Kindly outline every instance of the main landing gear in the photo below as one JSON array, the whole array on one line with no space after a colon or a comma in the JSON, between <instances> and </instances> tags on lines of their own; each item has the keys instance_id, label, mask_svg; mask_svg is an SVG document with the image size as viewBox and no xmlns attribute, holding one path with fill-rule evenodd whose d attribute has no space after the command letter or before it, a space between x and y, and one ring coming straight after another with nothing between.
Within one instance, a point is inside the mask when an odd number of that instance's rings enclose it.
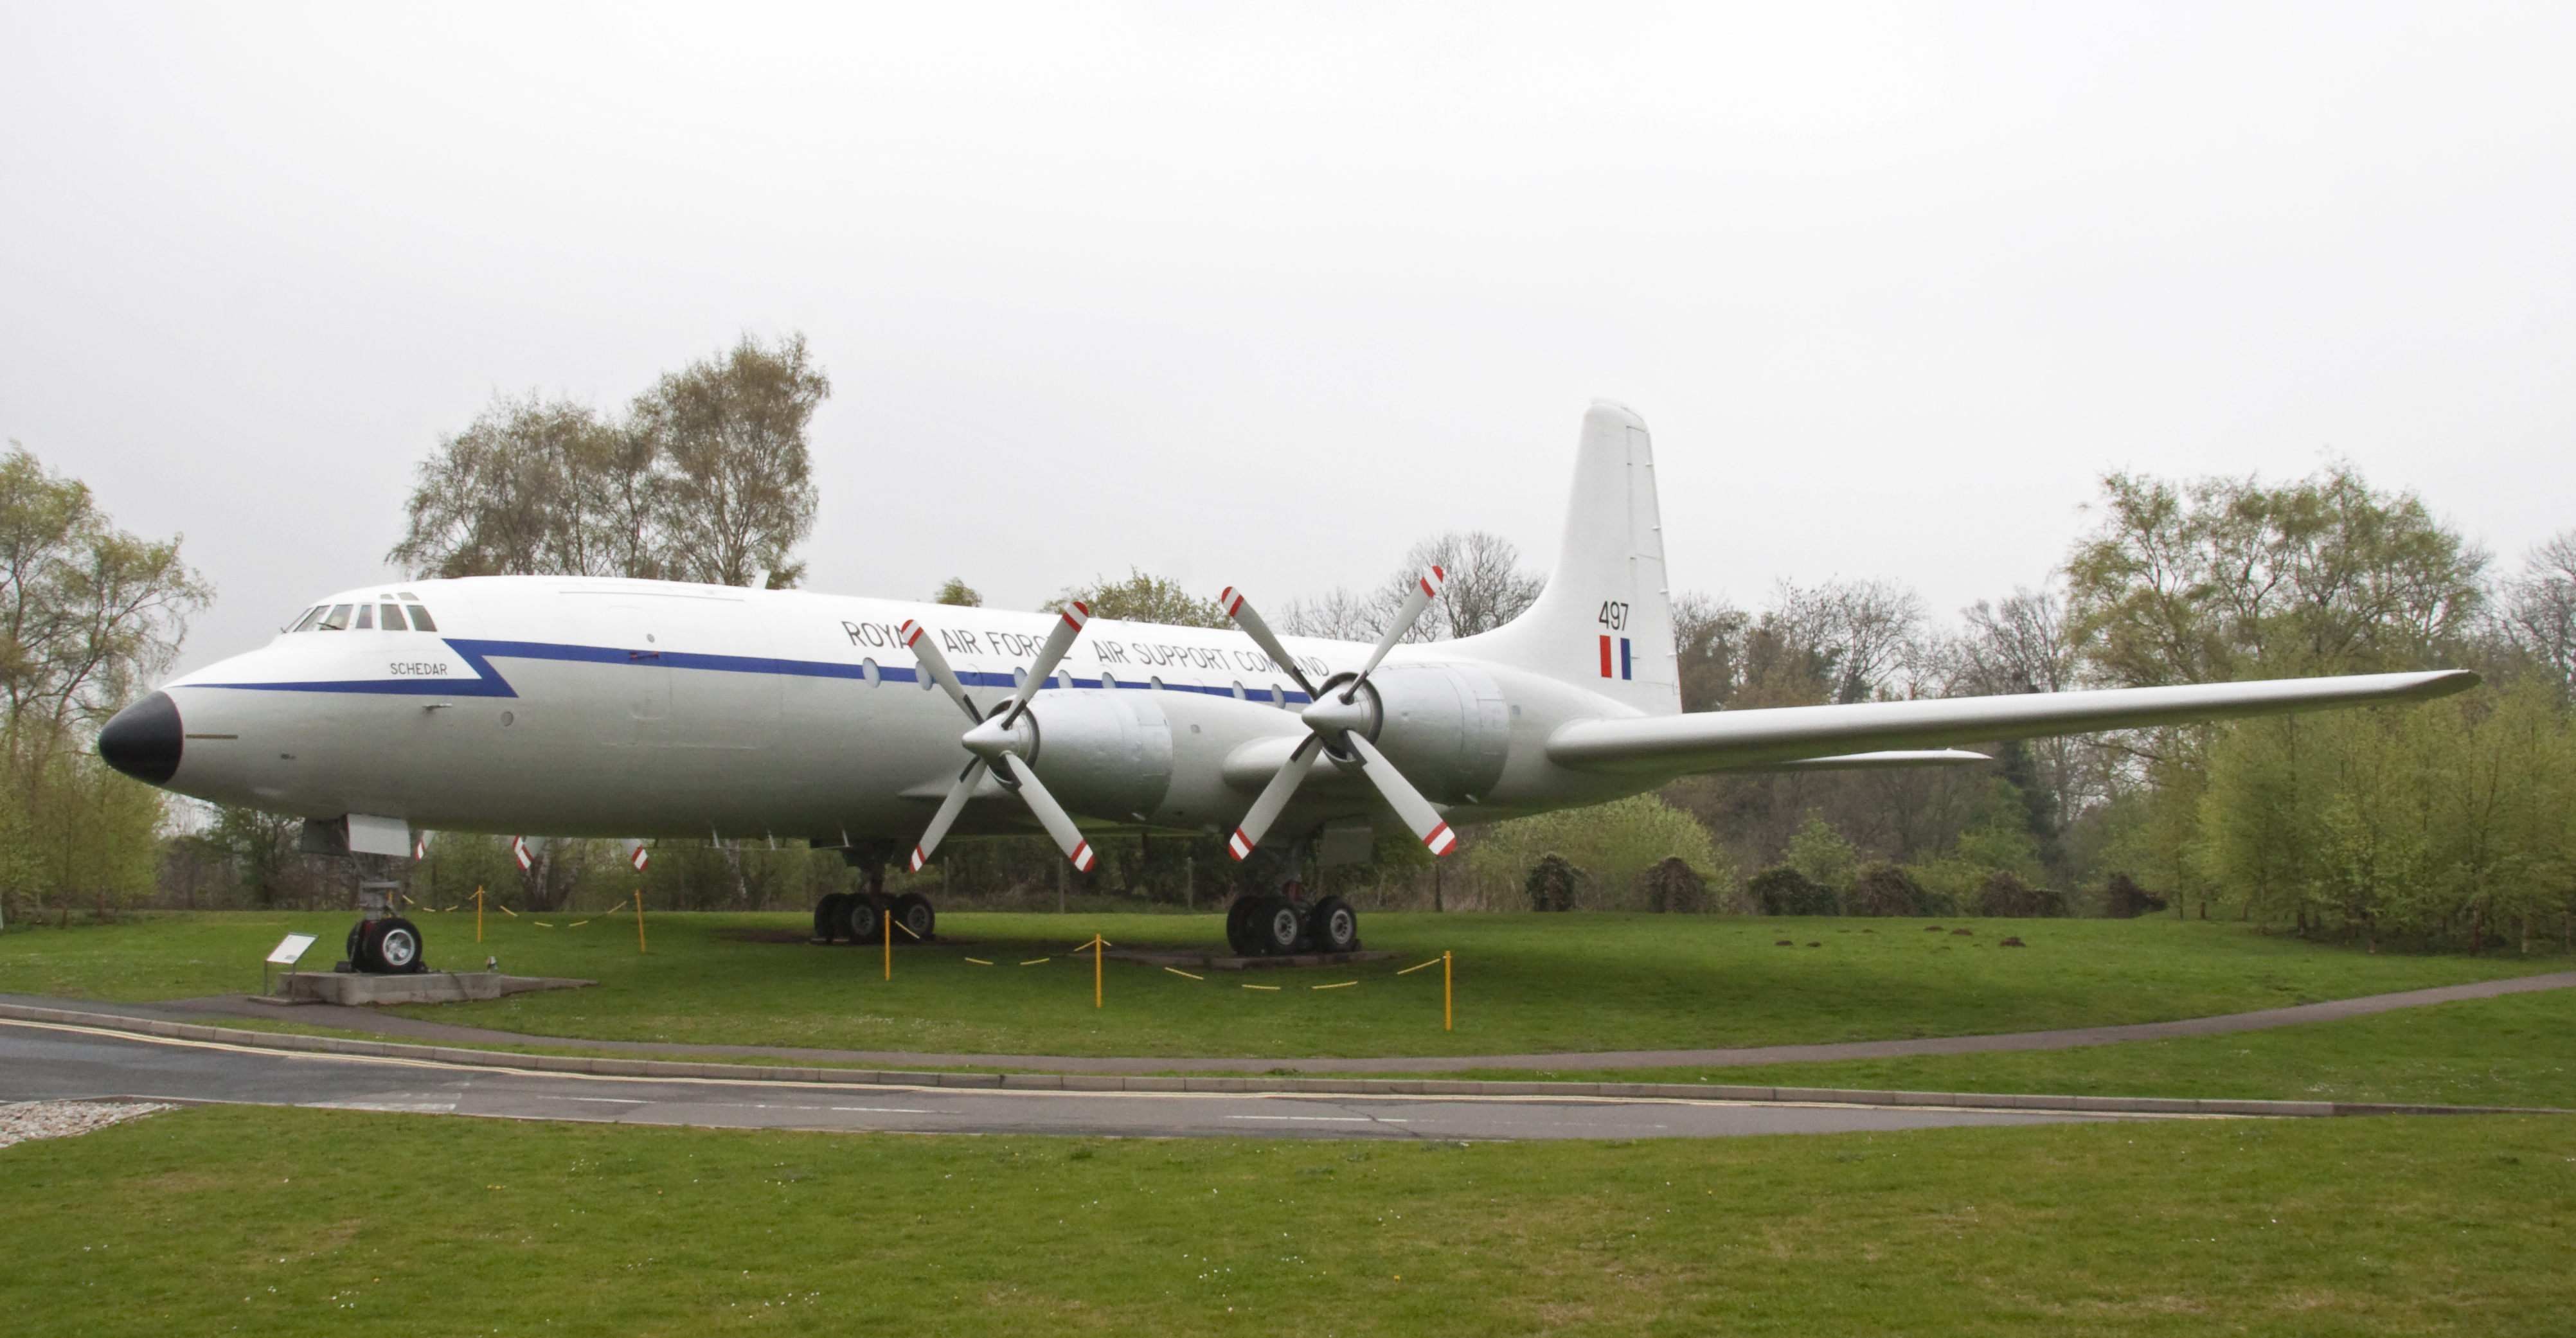
<instances>
[{"instance_id":1,"label":"main landing gear","mask_svg":"<svg viewBox=\"0 0 2576 1338\"><path fill-rule=\"evenodd\" d=\"M933 938L936 922L935 908L927 897L911 892L888 898L883 891L885 865L891 854L891 847L856 846L843 849L845 861L866 871L866 890L856 893L831 893L819 900L814 912L814 938L823 942L843 941L861 944L880 944L891 931L897 944L928 942Z\"/></svg>"},{"instance_id":2,"label":"main landing gear","mask_svg":"<svg viewBox=\"0 0 2576 1338\"><path fill-rule=\"evenodd\" d=\"M1302 883L1291 879L1274 892L1242 894L1228 907L1227 943L1238 956L1286 956L1304 953L1345 953L1360 950L1356 913L1342 897L1329 895L1309 903Z\"/></svg>"}]
</instances>

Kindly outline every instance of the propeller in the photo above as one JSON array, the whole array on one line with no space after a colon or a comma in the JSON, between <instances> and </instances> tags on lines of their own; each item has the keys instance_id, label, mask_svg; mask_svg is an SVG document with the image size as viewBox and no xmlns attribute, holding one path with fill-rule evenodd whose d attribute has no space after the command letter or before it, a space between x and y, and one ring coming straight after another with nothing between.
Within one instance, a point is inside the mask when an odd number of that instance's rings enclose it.
<instances>
[{"instance_id":1,"label":"propeller","mask_svg":"<svg viewBox=\"0 0 2576 1338\"><path fill-rule=\"evenodd\" d=\"M1229 841L1229 850L1238 861L1248 858L1326 750L1349 756L1401 819L1436 857L1455 849L1456 838L1439 813L1366 737L1372 709L1358 698L1363 686L1388 653L1416 623L1445 585L1445 571L1434 565L1420 578L1369 654L1357 676L1337 689L1317 689L1274 633L1238 590L1228 587L1218 599L1228 616L1304 689L1311 701L1300 716L1311 731L1262 791Z\"/></svg>"},{"instance_id":2,"label":"propeller","mask_svg":"<svg viewBox=\"0 0 2576 1338\"><path fill-rule=\"evenodd\" d=\"M1026 758L1034 753L1037 740L1034 722L1025 718L1030 700L1046 684L1091 617L1087 605L1069 600L1060 620L1042 644L1024 682L989 715L979 711L946 660L938 644L917 621L907 620L899 630L899 640L916 655L918 662L961 708L972 724L960 741L973 757L949 791L911 857L910 869L916 873L926 864L988 770L1026 803L1077 870L1089 872L1096 857L1069 815L1040 782Z\"/></svg>"}]
</instances>

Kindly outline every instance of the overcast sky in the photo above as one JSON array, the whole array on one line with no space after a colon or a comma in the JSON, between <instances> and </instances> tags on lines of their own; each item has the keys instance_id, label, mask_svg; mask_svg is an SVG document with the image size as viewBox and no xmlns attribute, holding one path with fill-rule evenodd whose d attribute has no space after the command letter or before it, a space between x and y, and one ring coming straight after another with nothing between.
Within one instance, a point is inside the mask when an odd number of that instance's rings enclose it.
<instances>
[{"instance_id":1,"label":"overcast sky","mask_svg":"<svg viewBox=\"0 0 2576 1338\"><path fill-rule=\"evenodd\" d=\"M1673 582L1753 603L1779 578L1896 575L1942 612L2047 577L2102 472L2304 474L2339 453L2383 487L2410 489L2508 562L2576 516L2576 6L2356 4L1461 7L608 7L7 5L0 19L0 431L92 486L128 529L174 533L221 594L190 635L190 664L253 647L313 596L383 574L415 463L502 392L568 395L607 407L744 334L805 333L835 387L812 429L822 496L811 588L921 598L952 573L1014 607L1130 565L1267 599L1379 579L1412 541L1445 529L1488 528L1549 559L1579 416L1595 395L1628 402L1654 427Z\"/></svg>"}]
</instances>

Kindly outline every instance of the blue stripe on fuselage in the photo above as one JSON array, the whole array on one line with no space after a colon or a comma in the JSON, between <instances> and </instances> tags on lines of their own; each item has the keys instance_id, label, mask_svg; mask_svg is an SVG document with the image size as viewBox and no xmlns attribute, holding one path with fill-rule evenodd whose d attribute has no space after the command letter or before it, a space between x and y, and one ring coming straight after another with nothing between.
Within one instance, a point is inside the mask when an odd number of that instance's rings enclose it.
<instances>
[{"instance_id":1,"label":"blue stripe on fuselage","mask_svg":"<svg viewBox=\"0 0 2576 1338\"><path fill-rule=\"evenodd\" d=\"M519 695L489 661L500 658L622 665L643 665L703 671L864 680L866 671L861 665L683 652L640 652L619 648L518 641L444 639L478 674L473 682L442 678L203 684L198 686L245 690L410 695L513 697ZM1018 680L1010 673L960 671L957 675L964 686L1015 688ZM917 683L922 677L913 667L879 666L880 681ZM1232 688L1165 683L1166 690L1232 697ZM1102 679L1083 680L1064 670L1055 676L1067 687L1102 688ZM1291 705L1311 702L1305 693L1291 691L1284 696ZM1150 682L1117 682L1119 689L1149 689Z\"/></svg>"}]
</instances>

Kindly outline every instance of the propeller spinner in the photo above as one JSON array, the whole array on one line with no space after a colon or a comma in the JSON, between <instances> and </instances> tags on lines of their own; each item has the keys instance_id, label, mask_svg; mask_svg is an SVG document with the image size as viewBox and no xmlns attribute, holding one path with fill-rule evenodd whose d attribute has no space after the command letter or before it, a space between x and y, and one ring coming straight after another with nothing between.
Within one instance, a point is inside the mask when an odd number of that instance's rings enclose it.
<instances>
[{"instance_id":1,"label":"propeller spinner","mask_svg":"<svg viewBox=\"0 0 2576 1338\"><path fill-rule=\"evenodd\" d=\"M1247 859L1327 749L1353 760L1397 814L1436 857L1455 849L1456 837L1435 809L1365 736L1372 708L1358 696L1372 672L1426 611L1445 585L1445 572L1435 565L1422 577L1381 636L1359 673L1345 685L1322 689L1311 683L1271 629L1239 592L1229 587L1218 600L1227 613L1311 698L1301 717L1311 731L1261 793L1228 843L1237 861Z\"/></svg>"},{"instance_id":2,"label":"propeller spinner","mask_svg":"<svg viewBox=\"0 0 2576 1338\"><path fill-rule=\"evenodd\" d=\"M943 801L913 853L909 867L916 873L925 865L988 770L1023 799L1077 870L1089 872L1096 857L1069 815L1040 782L1028 760L1036 749L1035 722L1025 715L1031 698L1044 686L1091 617L1087 605L1069 600L1059 623L1042 644L1027 677L1010 697L988 717L977 710L937 643L917 621L907 620L899 631L900 642L915 653L919 663L962 709L972 724L960 741L973 757Z\"/></svg>"}]
</instances>

